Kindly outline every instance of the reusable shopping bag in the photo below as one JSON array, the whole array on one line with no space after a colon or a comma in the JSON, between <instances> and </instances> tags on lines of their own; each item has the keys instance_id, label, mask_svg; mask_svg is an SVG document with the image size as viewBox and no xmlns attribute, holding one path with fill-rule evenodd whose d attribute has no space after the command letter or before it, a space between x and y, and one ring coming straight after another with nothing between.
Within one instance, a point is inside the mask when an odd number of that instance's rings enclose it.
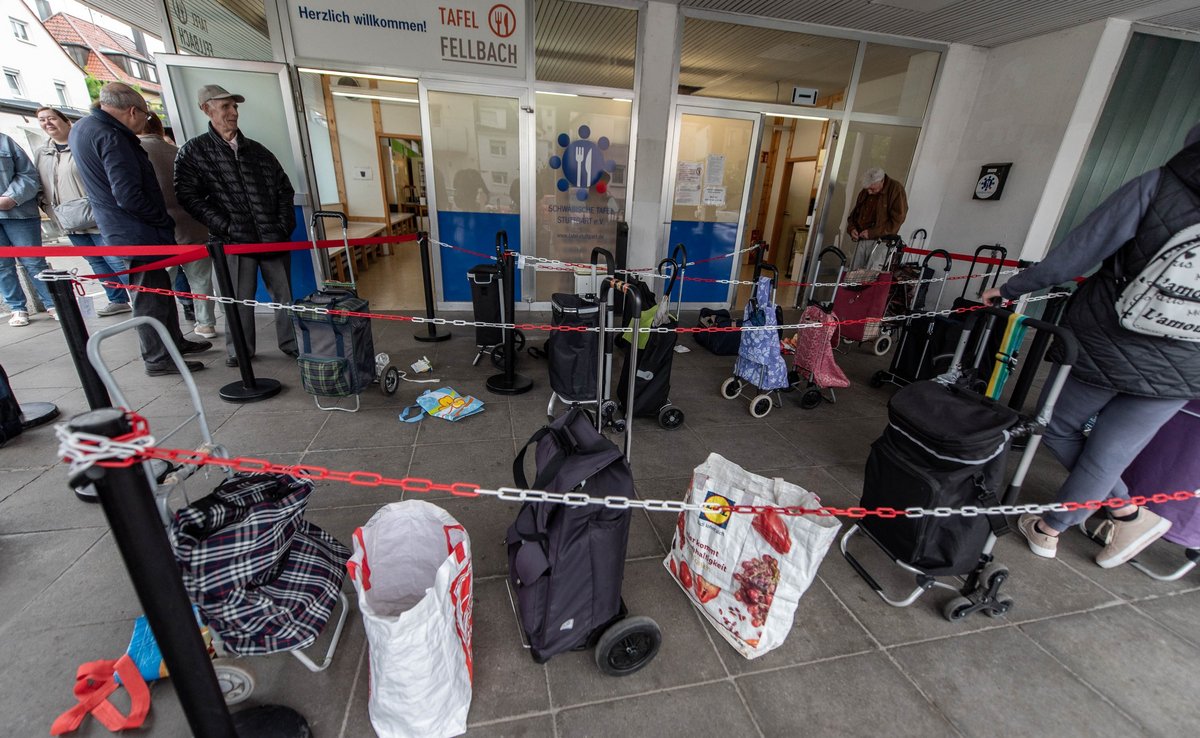
<instances>
[{"instance_id":1,"label":"reusable shopping bag","mask_svg":"<svg viewBox=\"0 0 1200 738\"><path fill-rule=\"evenodd\" d=\"M781 645L790 631L798 602L813 580L841 525L834 518L811 515L791 516L768 510L753 515L726 511L681 511L672 544L664 565L716 630L741 654L751 660ZM771 479L747 472L714 452L694 472L687 500L695 504L820 507L820 500L813 494L781 479Z\"/></svg>"},{"instance_id":2,"label":"reusable shopping bag","mask_svg":"<svg viewBox=\"0 0 1200 738\"><path fill-rule=\"evenodd\" d=\"M402 422L413 423L418 422L424 418L426 414L452 421L456 421L484 410L484 402L472 396L461 396L451 387L443 387L435 390L427 390L418 397L415 404L406 408L400 413L399 418ZM418 411L415 415L409 416L412 410Z\"/></svg>"},{"instance_id":3,"label":"reusable shopping bag","mask_svg":"<svg viewBox=\"0 0 1200 738\"><path fill-rule=\"evenodd\" d=\"M381 738L451 736L465 733L472 692L472 564L470 540L463 526L440 507L413 499L384 506L353 534L353 553L347 565L356 590L368 642L370 687L368 709L372 726Z\"/></svg>"}]
</instances>

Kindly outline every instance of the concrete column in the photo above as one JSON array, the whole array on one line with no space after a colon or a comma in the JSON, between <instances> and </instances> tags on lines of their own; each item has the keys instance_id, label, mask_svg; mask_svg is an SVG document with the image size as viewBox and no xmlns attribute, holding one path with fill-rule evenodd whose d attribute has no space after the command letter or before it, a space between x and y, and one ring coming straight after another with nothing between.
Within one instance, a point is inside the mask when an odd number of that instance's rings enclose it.
<instances>
[{"instance_id":1,"label":"concrete column","mask_svg":"<svg viewBox=\"0 0 1200 738\"><path fill-rule=\"evenodd\" d=\"M661 201L667 195L663 191L664 173L672 154L666 149L672 114L671 101L677 85L675 52L680 28L678 9L674 3L651 0L646 5L639 31L638 91L636 161L629 221L630 229L628 263L631 268L652 266L661 250L661 241L665 237L661 213Z\"/></svg>"}]
</instances>

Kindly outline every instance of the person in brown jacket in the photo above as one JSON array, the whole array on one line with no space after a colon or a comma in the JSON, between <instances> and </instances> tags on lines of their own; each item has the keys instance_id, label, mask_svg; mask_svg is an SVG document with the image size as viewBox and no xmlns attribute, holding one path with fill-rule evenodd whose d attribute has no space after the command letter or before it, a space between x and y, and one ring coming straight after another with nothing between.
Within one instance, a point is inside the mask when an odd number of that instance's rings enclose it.
<instances>
[{"instance_id":1,"label":"person in brown jacket","mask_svg":"<svg viewBox=\"0 0 1200 738\"><path fill-rule=\"evenodd\" d=\"M908 208L906 193L901 183L887 176L882 168L870 168L864 174L860 183L862 188L858 194L855 205L847 220L846 230L852 241L858 242L867 241L872 243L859 243L855 255L855 266L870 266L864 263L869 256L875 240L883 236L896 235L907 216Z\"/></svg>"},{"instance_id":2,"label":"person in brown jacket","mask_svg":"<svg viewBox=\"0 0 1200 738\"><path fill-rule=\"evenodd\" d=\"M158 116L150 112L145 132L139 136L142 147L147 153L164 197L168 213L175 222L175 242L182 245L206 245L208 237L208 229L192 217L178 204L173 183L175 158L179 149L166 138L164 128ZM211 258L207 256L181 265L193 294L213 295L213 276ZM214 302L205 300L195 300L193 306L196 322L194 328L196 335L209 339L216 337ZM176 267L171 267L168 271L174 282Z\"/></svg>"}]
</instances>

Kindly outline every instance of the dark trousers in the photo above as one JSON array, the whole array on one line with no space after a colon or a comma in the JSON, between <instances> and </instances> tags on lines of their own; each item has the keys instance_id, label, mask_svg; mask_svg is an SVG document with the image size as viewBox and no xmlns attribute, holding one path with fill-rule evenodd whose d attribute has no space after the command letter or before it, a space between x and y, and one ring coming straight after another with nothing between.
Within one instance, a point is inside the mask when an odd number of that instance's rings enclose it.
<instances>
[{"instance_id":1,"label":"dark trousers","mask_svg":"<svg viewBox=\"0 0 1200 738\"><path fill-rule=\"evenodd\" d=\"M290 277L290 252L262 255L228 255L227 260L236 299L254 299L257 289L257 275L261 272L266 289L272 301L289 305L292 301ZM298 350L291 312L287 310L275 310L274 317L277 345L282 352L294 353ZM227 306L226 315L227 325L235 311L242 325L251 357L256 353L256 335L254 309L248 305ZM231 357L235 354L232 339L232 333L227 329L225 334L227 355Z\"/></svg>"},{"instance_id":2,"label":"dark trousers","mask_svg":"<svg viewBox=\"0 0 1200 738\"><path fill-rule=\"evenodd\" d=\"M134 316L144 316L157 319L164 325L177 346L183 342L184 338L179 327L178 315L174 300L171 296L132 290L132 311ZM162 367L171 364L171 358L166 347L155 330L147 326L138 326L138 331L142 358L147 366ZM159 268L128 274L131 285L160 289L172 289L171 281L165 269ZM130 267L136 267L150 262L130 261Z\"/></svg>"}]
</instances>

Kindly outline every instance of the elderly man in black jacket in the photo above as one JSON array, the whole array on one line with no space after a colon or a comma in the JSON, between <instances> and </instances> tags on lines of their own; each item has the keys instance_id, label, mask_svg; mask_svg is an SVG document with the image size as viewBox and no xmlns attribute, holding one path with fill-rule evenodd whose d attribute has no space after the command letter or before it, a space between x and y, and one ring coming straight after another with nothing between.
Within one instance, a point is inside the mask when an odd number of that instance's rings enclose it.
<instances>
[{"instance_id":1,"label":"elderly man in black jacket","mask_svg":"<svg viewBox=\"0 0 1200 738\"><path fill-rule=\"evenodd\" d=\"M246 137L238 128L238 104L244 102L244 96L231 93L219 85L206 85L198 91L199 108L211 119L207 132L188 141L180 149L175 162L174 185L178 201L185 210L208 228L212 236L225 243L265 243L289 240L295 225L293 203L294 189L276 157L263 145ZM228 261L236 299L253 299L257 289L257 275L260 271L272 301L286 304L292 301L290 277L290 252L228 256ZM281 309L274 314L278 349L291 356L297 356L297 343L290 313ZM237 308L251 356L255 353L256 335L252 308L242 305ZM230 332L226 330L227 366L237 366Z\"/></svg>"},{"instance_id":2,"label":"elderly man in black jacket","mask_svg":"<svg viewBox=\"0 0 1200 738\"><path fill-rule=\"evenodd\" d=\"M123 83L110 83L100 90L99 103L90 116L71 127L69 142L76 166L88 196L94 217L107 245L174 245L174 223L169 215L151 163L137 136L147 124L148 108L143 96ZM198 353L212 347L208 341L193 342L183 338L173 297L136 290L132 295L133 315L152 317L163 323L182 354ZM155 330L143 325L138 330L146 373L154 377L179 372ZM129 275L132 284L152 288L172 288L164 268L137 271ZM153 256L126 259L132 269L142 267L158 259ZM204 368L201 362L189 361L185 363L191 372Z\"/></svg>"}]
</instances>

